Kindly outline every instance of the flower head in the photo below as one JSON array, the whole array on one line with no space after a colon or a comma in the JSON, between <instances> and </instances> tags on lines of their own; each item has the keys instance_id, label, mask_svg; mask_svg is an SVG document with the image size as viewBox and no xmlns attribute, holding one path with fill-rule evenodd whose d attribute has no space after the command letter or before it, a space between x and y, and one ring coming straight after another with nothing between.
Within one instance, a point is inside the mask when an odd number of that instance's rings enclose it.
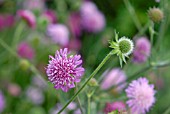
<instances>
[{"instance_id":1,"label":"flower head","mask_svg":"<svg viewBox=\"0 0 170 114\"><path fill-rule=\"evenodd\" d=\"M107 114L115 110L122 111L126 109L126 106L124 102L120 101L115 101L117 102L108 103L107 102L104 110L104 113Z\"/></svg>"},{"instance_id":2,"label":"flower head","mask_svg":"<svg viewBox=\"0 0 170 114\"><path fill-rule=\"evenodd\" d=\"M133 54L133 62L138 63L142 63L146 61L150 54L151 45L149 41L146 37L142 37L138 39L135 41L135 48Z\"/></svg>"},{"instance_id":3,"label":"flower head","mask_svg":"<svg viewBox=\"0 0 170 114\"><path fill-rule=\"evenodd\" d=\"M43 15L44 16L47 18L50 23L56 23L57 21L57 17L54 11L52 10L46 10Z\"/></svg>"},{"instance_id":4,"label":"flower head","mask_svg":"<svg viewBox=\"0 0 170 114\"><path fill-rule=\"evenodd\" d=\"M82 76L84 72L84 68L81 66L82 64L81 56L79 55L72 56L74 55L68 56L68 49L66 48L63 49L58 50L60 51L56 51L55 57L51 56L50 55L51 60L50 60L48 65L46 69L46 72L49 80L56 86L53 87L57 89L61 89L65 92L66 92L70 89L68 88L74 88L75 86L74 82L80 82Z\"/></svg>"},{"instance_id":5,"label":"flower head","mask_svg":"<svg viewBox=\"0 0 170 114\"><path fill-rule=\"evenodd\" d=\"M29 27L34 28L35 28L36 24L36 20L35 16L31 11L27 10L19 10L17 13L22 19L26 21Z\"/></svg>"},{"instance_id":6,"label":"flower head","mask_svg":"<svg viewBox=\"0 0 170 114\"><path fill-rule=\"evenodd\" d=\"M4 110L5 106L5 99L3 94L0 90L0 113Z\"/></svg>"},{"instance_id":7,"label":"flower head","mask_svg":"<svg viewBox=\"0 0 170 114\"><path fill-rule=\"evenodd\" d=\"M47 34L51 37L54 42L59 44L63 46L66 46L68 44L69 40L69 32L68 28L64 25L60 24L52 24L48 26L47 29Z\"/></svg>"},{"instance_id":8,"label":"flower head","mask_svg":"<svg viewBox=\"0 0 170 114\"><path fill-rule=\"evenodd\" d=\"M126 64L126 60L125 57L127 57L133 52L134 46L133 42L128 38L124 36L125 37L121 37L118 41L118 35L116 32L115 35L116 42L112 41L108 42L110 43L110 47L114 49L112 52L113 54L117 54L118 57L119 55L120 64L122 67L122 62L123 60Z\"/></svg>"},{"instance_id":9,"label":"flower head","mask_svg":"<svg viewBox=\"0 0 170 114\"><path fill-rule=\"evenodd\" d=\"M157 8L153 7L155 8L150 8L148 12L148 14L150 18L153 22L158 23L163 19L164 15L162 11L158 8Z\"/></svg>"},{"instance_id":10,"label":"flower head","mask_svg":"<svg viewBox=\"0 0 170 114\"><path fill-rule=\"evenodd\" d=\"M106 90L110 88L115 85L115 86L120 83L124 82L126 80L126 76L124 72L120 69L118 68L114 68L116 69L112 69L109 73L107 73L104 79L101 84L101 89ZM125 84L120 85L118 88L116 88L117 91L121 91L125 86Z\"/></svg>"},{"instance_id":11,"label":"flower head","mask_svg":"<svg viewBox=\"0 0 170 114\"><path fill-rule=\"evenodd\" d=\"M103 14L99 11L94 3L87 1L83 3L80 10L81 16L81 24L84 30L87 30L85 31L96 33L102 31L105 26L105 18Z\"/></svg>"},{"instance_id":12,"label":"flower head","mask_svg":"<svg viewBox=\"0 0 170 114\"><path fill-rule=\"evenodd\" d=\"M17 51L19 56L25 58L29 59L29 60L33 59L33 58L35 54L33 48L26 42L21 42L18 46Z\"/></svg>"},{"instance_id":13,"label":"flower head","mask_svg":"<svg viewBox=\"0 0 170 114\"><path fill-rule=\"evenodd\" d=\"M139 113L144 113L148 112L151 107L154 104L155 100L155 96L154 98L155 93L154 89L154 85L150 85L148 84L148 80L145 78L139 78L139 79L132 81L129 85L129 87L125 90L128 98L130 99L127 102L128 106L130 107L132 112L134 113L141 114Z\"/></svg>"}]
</instances>

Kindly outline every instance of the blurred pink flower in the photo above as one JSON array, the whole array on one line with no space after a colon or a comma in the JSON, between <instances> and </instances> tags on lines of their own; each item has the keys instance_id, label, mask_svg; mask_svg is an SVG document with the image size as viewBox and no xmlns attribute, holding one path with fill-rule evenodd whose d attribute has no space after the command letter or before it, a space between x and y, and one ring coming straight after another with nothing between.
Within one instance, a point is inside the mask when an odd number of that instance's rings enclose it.
<instances>
[{"instance_id":1,"label":"blurred pink flower","mask_svg":"<svg viewBox=\"0 0 170 114\"><path fill-rule=\"evenodd\" d=\"M0 90L0 113L4 110L5 106L5 99L3 94Z\"/></svg>"},{"instance_id":2,"label":"blurred pink flower","mask_svg":"<svg viewBox=\"0 0 170 114\"><path fill-rule=\"evenodd\" d=\"M13 96L19 96L20 92L21 92L21 89L19 85L15 84L9 84L8 87L8 92Z\"/></svg>"},{"instance_id":3,"label":"blurred pink flower","mask_svg":"<svg viewBox=\"0 0 170 114\"><path fill-rule=\"evenodd\" d=\"M46 72L49 80L54 84L54 88L58 89L62 89L65 93L66 92L71 88L74 88L76 83L80 82L82 76L84 72L84 68L82 67L82 63L81 56L79 55L72 56L74 55L68 56L68 50L69 49L65 48L56 51L55 57L51 56L50 57L49 63L46 69Z\"/></svg>"},{"instance_id":4,"label":"blurred pink flower","mask_svg":"<svg viewBox=\"0 0 170 114\"><path fill-rule=\"evenodd\" d=\"M69 40L69 32L68 28L64 25L60 24L52 24L48 26L47 29L47 34L51 37L54 42L59 44L63 46L66 46L68 44Z\"/></svg>"},{"instance_id":5,"label":"blurred pink flower","mask_svg":"<svg viewBox=\"0 0 170 114\"><path fill-rule=\"evenodd\" d=\"M8 28L14 25L15 21L14 16L9 14L3 14L1 15L0 16L0 30L7 28Z\"/></svg>"},{"instance_id":6,"label":"blurred pink flower","mask_svg":"<svg viewBox=\"0 0 170 114\"><path fill-rule=\"evenodd\" d=\"M103 30L105 26L105 18L103 14L98 10L95 4L89 1L85 1L85 3L84 1L80 9L81 17L81 24L84 29L85 30L89 32L95 32L93 33L99 32Z\"/></svg>"},{"instance_id":7,"label":"blurred pink flower","mask_svg":"<svg viewBox=\"0 0 170 114\"><path fill-rule=\"evenodd\" d=\"M67 48L72 50L79 51L81 48L81 44L80 40L76 39L72 39L68 44L66 47Z\"/></svg>"},{"instance_id":8,"label":"blurred pink flower","mask_svg":"<svg viewBox=\"0 0 170 114\"><path fill-rule=\"evenodd\" d=\"M41 90L41 89L31 86L27 89L26 94L27 98L33 103L37 105L42 104L44 102L44 98L43 93Z\"/></svg>"},{"instance_id":9,"label":"blurred pink flower","mask_svg":"<svg viewBox=\"0 0 170 114\"><path fill-rule=\"evenodd\" d=\"M126 106L124 102L120 101L115 101L117 102L107 103L106 104L104 109L104 113L107 114L115 110L122 111L126 109Z\"/></svg>"},{"instance_id":10,"label":"blurred pink flower","mask_svg":"<svg viewBox=\"0 0 170 114\"><path fill-rule=\"evenodd\" d=\"M36 26L36 17L35 16L31 11L27 10L20 10L18 11L17 12L17 13L22 19L26 21L26 22L30 28L35 28Z\"/></svg>"},{"instance_id":11,"label":"blurred pink flower","mask_svg":"<svg viewBox=\"0 0 170 114\"><path fill-rule=\"evenodd\" d=\"M52 10L47 10L43 13L43 17L44 16L48 19L50 23L56 23L57 22L57 18L56 13Z\"/></svg>"},{"instance_id":12,"label":"blurred pink flower","mask_svg":"<svg viewBox=\"0 0 170 114\"><path fill-rule=\"evenodd\" d=\"M148 58L150 54L151 45L149 41L146 37L142 37L138 39L137 39L135 43L135 48L133 54L133 61L136 63L141 63L145 62Z\"/></svg>"},{"instance_id":13,"label":"blurred pink flower","mask_svg":"<svg viewBox=\"0 0 170 114\"><path fill-rule=\"evenodd\" d=\"M18 45L17 52L20 57L26 58L30 60L33 59L33 58L35 54L33 48L26 42L22 42Z\"/></svg>"},{"instance_id":14,"label":"blurred pink flower","mask_svg":"<svg viewBox=\"0 0 170 114\"><path fill-rule=\"evenodd\" d=\"M127 102L128 105L131 109L132 113L139 114L144 114L149 111L149 110L151 107L155 102L155 96L154 98L155 93L156 93L154 89L154 85L149 85L148 80L145 78L140 78L136 80L135 80L130 83L128 87L125 91L126 91L127 97L130 99Z\"/></svg>"},{"instance_id":15,"label":"blurred pink flower","mask_svg":"<svg viewBox=\"0 0 170 114\"><path fill-rule=\"evenodd\" d=\"M69 18L69 26L71 31L75 38L78 38L81 34L81 18L79 13L72 13Z\"/></svg>"},{"instance_id":16,"label":"blurred pink flower","mask_svg":"<svg viewBox=\"0 0 170 114\"><path fill-rule=\"evenodd\" d=\"M119 92L122 91L122 90L125 86L126 84L125 79L126 81L126 76L124 72L120 69L118 68L114 68L116 69L112 69L109 73L106 74L104 79L101 84L101 89L106 90L112 87L113 86L115 86L120 83L125 82L125 83L120 85L115 89Z\"/></svg>"},{"instance_id":17,"label":"blurred pink flower","mask_svg":"<svg viewBox=\"0 0 170 114\"><path fill-rule=\"evenodd\" d=\"M88 1L84 1L81 6L80 9L80 11L81 15L86 16L87 14L87 16L91 14L94 14L94 12L98 11L97 6L92 2Z\"/></svg>"},{"instance_id":18,"label":"blurred pink flower","mask_svg":"<svg viewBox=\"0 0 170 114\"><path fill-rule=\"evenodd\" d=\"M45 8L45 4L44 0L24 0L23 5L24 9L30 10L34 10L43 11Z\"/></svg>"}]
</instances>

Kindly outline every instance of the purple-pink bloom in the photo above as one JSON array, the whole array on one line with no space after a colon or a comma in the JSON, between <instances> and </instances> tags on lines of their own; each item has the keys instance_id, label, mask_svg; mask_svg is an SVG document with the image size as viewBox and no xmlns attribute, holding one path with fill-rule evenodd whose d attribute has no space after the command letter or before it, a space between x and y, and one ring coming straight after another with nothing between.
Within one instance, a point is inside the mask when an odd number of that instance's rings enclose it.
<instances>
[{"instance_id":1,"label":"purple-pink bloom","mask_svg":"<svg viewBox=\"0 0 170 114\"><path fill-rule=\"evenodd\" d=\"M133 61L136 63L141 63L145 62L148 58L150 54L151 45L149 41L146 37L142 37L138 39L135 41L135 48L133 54Z\"/></svg>"},{"instance_id":2,"label":"purple-pink bloom","mask_svg":"<svg viewBox=\"0 0 170 114\"><path fill-rule=\"evenodd\" d=\"M9 14L3 14L1 15L0 16L0 30L2 30L9 27L13 26L15 21L14 16Z\"/></svg>"},{"instance_id":3,"label":"purple-pink bloom","mask_svg":"<svg viewBox=\"0 0 170 114\"><path fill-rule=\"evenodd\" d=\"M106 104L104 109L104 113L107 114L111 112L116 110L121 111L125 110L126 108L126 106L124 102L120 101L115 101L117 102L107 103Z\"/></svg>"},{"instance_id":4,"label":"purple-pink bloom","mask_svg":"<svg viewBox=\"0 0 170 114\"><path fill-rule=\"evenodd\" d=\"M106 104L104 109L104 113L107 114L111 112L116 110L121 111L126 109L126 105L121 101L115 101L117 102L107 103Z\"/></svg>"},{"instance_id":5,"label":"purple-pink bloom","mask_svg":"<svg viewBox=\"0 0 170 114\"><path fill-rule=\"evenodd\" d=\"M48 19L50 23L56 23L57 21L57 17L54 11L52 10L46 10L43 15L44 16Z\"/></svg>"},{"instance_id":6,"label":"purple-pink bloom","mask_svg":"<svg viewBox=\"0 0 170 114\"><path fill-rule=\"evenodd\" d=\"M89 31L87 32L92 32L94 33L99 32L103 30L105 26L105 18L103 14L98 10L95 4L89 1L85 1L85 3L84 1L80 9L81 17L81 24L84 30Z\"/></svg>"},{"instance_id":7,"label":"purple-pink bloom","mask_svg":"<svg viewBox=\"0 0 170 114\"><path fill-rule=\"evenodd\" d=\"M3 94L0 90L0 113L4 110L5 106L5 99Z\"/></svg>"},{"instance_id":8,"label":"purple-pink bloom","mask_svg":"<svg viewBox=\"0 0 170 114\"><path fill-rule=\"evenodd\" d=\"M69 18L69 26L71 31L75 38L78 38L81 34L81 18L79 13L72 13Z\"/></svg>"},{"instance_id":9,"label":"purple-pink bloom","mask_svg":"<svg viewBox=\"0 0 170 114\"><path fill-rule=\"evenodd\" d=\"M54 57L53 56L49 56L51 60L49 60L49 63L46 69L46 72L49 80L54 84L54 88L58 89L62 89L65 93L66 92L71 88L74 88L75 86L75 81L76 83L80 82L80 81L85 69L82 66L82 62L81 57L82 56L78 55L73 56L73 55L68 56L68 49L66 48L63 49L57 50Z\"/></svg>"},{"instance_id":10,"label":"purple-pink bloom","mask_svg":"<svg viewBox=\"0 0 170 114\"><path fill-rule=\"evenodd\" d=\"M149 110L151 107L155 102L155 96L154 98L155 93L156 93L154 89L154 85L150 84L149 86L148 80L145 78L140 78L136 80L135 80L130 83L128 87L125 91L126 91L127 97L130 99L127 102L128 105L131 109L132 113L133 113L142 114L140 113L144 114L149 111Z\"/></svg>"},{"instance_id":11,"label":"purple-pink bloom","mask_svg":"<svg viewBox=\"0 0 170 114\"><path fill-rule=\"evenodd\" d=\"M22 42L18 45L17 52L19 56L27 59L32 60L35 54L35 53L32 47L26 42Z\"/></svg>"},{"instance_id":12,"label":"purple-pink bloom","mask_svg":"<svg viewBox=\"0 0 170 114\"><path fill-rule=\"evenodd\" d=\"M27 10L19 10L17 13L22 19L26 21L26 22L30 28L35 28L36 24L36 17L35 16L31 11Z\"/></svg>"},{"instance_id":13,"label":"purple-pink bloom","mask_svg":"<svg viewBox=\"0 0 170 114\"><path fill-rule=\"evenodd\" d=\"M47 28L47 32L48 36L50 36L54 42L59 44L63 46L66 46L68 44L69 40L69 31L67 27L65 25L61 24L50 24Z\"/></svg>"},{"instance_id":14,"label":"purple-pink bloom","mask_svg":"<svg viewBox=\"0 0 170 114\"><path fill-rule=\"evenodd\" d=\"M120 70L122 69L116 68L114 69L113 69L108 73L106 74L104 79L101 84L101 89L106 90L112 87L113 86L115 86L121 83L125 82L125 83L120 85L115 89L120 92L125 86L126 84L125 80L126 82L126 76L124 72L125 71Z\"/></svg>"}]
</instances>

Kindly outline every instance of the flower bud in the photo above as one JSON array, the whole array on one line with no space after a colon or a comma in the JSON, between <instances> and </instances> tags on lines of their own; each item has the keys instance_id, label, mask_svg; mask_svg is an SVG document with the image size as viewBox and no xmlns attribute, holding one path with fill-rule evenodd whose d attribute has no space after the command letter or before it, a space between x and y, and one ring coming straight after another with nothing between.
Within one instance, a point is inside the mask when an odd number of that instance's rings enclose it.
<instances>
[{"instance_id":1,"label":"flower bud","mask_svg":"<svg viewBox=\"0 0 170 114\"><path fill-rule=\"evenodd\" d=\"M28 70L28 69L30 66L30 64L28 60L24 59L20 60L20 61L19 65L22 70Z\"/></svg>"},{"instance_id":2,"label":"flower bud","mask_svg":"<svg viewBox=\"0 0 170 114\"><path fill-rule=\"evenodd\" d=\"M150 8L148 12L149 17L153 22L158 23L163 19L164 15L162 11L158 8L153 7L155 8Z\"/></svg>"},{"instance_id":3,"label":"flower bud","mask_svg":"<svg viewBox=\"0 0 170 114\"><path fill-rule=\"evenodd\" d=\"M89 81L88 85L90 86L94 86L92 87L98 86L98 83L96 79L94 78L93 78Z\"/></svg>"}]
</instances>

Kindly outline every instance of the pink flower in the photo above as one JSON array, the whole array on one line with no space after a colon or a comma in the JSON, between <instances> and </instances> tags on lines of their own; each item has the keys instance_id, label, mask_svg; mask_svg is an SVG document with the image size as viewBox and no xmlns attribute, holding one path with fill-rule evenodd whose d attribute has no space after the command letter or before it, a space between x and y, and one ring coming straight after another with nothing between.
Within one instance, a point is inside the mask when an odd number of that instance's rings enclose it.
<instances>
[{"instance_id":1,"label":"pink flower","mask_svg":"<svg viewBox=\"0 0 170 114\"><path fill-rule=\"evenodd\" d=\"M8 92L13 96L19 96L20 92L21 94L21 89L19 85L15 84L12 84L12 83L8 85Z\"/></svg>"},{"instance_id":2,"label":"pink flower","mask_svg":"<svg viewBox=\"0 0 170 114\"><path fill-rule=\"evenodd\" d=\"M33 59L33 58L35 54L33 48L26 42L21 42L18 46L17 51L19 56L25 58L29 59L29 60Z\"/></svg>"},{"instance_id":3,"label":"pink flower","mask_svg":"<svg viewBox=\"0 0 170 114\"><path fill-rule=\"evenodd\" d=\"M14 21L14 16L9 14L2 14L4 15L0 15L0 30L2 30L6 28L8 28L14 25L15 19Z\"/></svg>"},{"instance_id":4,"label":"pink flower","mask_svg":"<svg viewBox=\"0 0 170 114\"><path fill-rule=\"evenodd\" d=\"M35 28L36 24L36 17L35 16L31 11L27 10L20 10L16 13L24 20L25 20L30 28Z\"/></svg>"},{"instance_id":5,"label":"pink flower","mask_svg":"<svg viewBox=\"0 0 170 114\"><path fill-rule=\"evenodd\" d=\"M154 103L155 102L155 98L154 96L155 94L154 85L150 85L148 84L148 80L145 78L140 78L136 80L135 80L130 83L128 88L124 91L126 91L127 97L130 99L127 102L128 105L131 109L132 113L142 114L148 112L151 107Z\"/></svg>"},{"instance_id":6,"label":"pink flower","mask_svg":"<svg viewBox=\"0 0 170 114\"><path fill-rule=\"evenodd\" d=\"M104 110L104 113L107 114L115 110L122 111L126 109L126 107L125 103L124 103L121 101L115 101L117 102L108 103L107 102Z\"/></svg>"},{"instance_id":7,"label":"pink flower","mask_svg":"<svg viewBox=\"0 0 170 114\"><path fill-rule=\"evenodd\" d=\"M145 62L148 58L150 54L150 51L151 47L150 43L148 39L144 37L140 37L142 38L137 39L135 43L136 43L136 44L133 54L133 61L137 63L141 63Z\"/></svg>"},{"instance_id":8,"label":"pink flower","mask_svg":"<svg viewBox=\"0 0 170 114\"><path fill-rule=\"evenodd\" d=\"M44 16L48 19L50 23L56 23L57 21L57 17L54 11L52 10L46 10L43 15Z\"/></svg>"},{"instance_id":9,"label":"pink flower","mask_svg":"<svg viewBox=\"0 0 170 114\"><path fill-rule=\"evenodd\" d=\"M49 60L49 63L46 69L46 72L49 80L56 86L53 87L57 89L61 89L65 92L67 92L70 88L74 88L75 86L75 84L73 83L78 82L76 83L80 82L82 76L84 72L84 68L81 66L82 64L81 56L79 55L72 56L74 55L68 56L68 49L66 48L62 49L64 50L60 49L60 51L56 51L55 57L51 56L50 55L51 60Z\"/></svg>"},{"instance_id":10,"label":"pink flower","mask_svg":"<svg viewBox=\"0 0 170 114\"><path fill-rule=\"evenodd\" d=\"M113 86L115 86L120 83L125 82L126 78L126 76L124 72L120 69L118 68L114 68L116 69L112 69L109 73L106 74L104 79L101 84L101 89L106 90L112 87ZM116 90L120 92L121 90L122 92L122 90L125 86L125 84L120 84L122 85L118 86Z\"/></svg>"},{"instance_id":11,"label":"pink flower","mask_svg":"<svg viewBox=\"0 0 170 114\"><path fill-rule=\"evenodd\" d=\"M5 106L5 99L3 94L0 90L0 113L4 110Z\"/></svg>"},{"instance_id":12,"label":"pink flower","mask_svg":"<svg viewBox=\"0 0 170 114\"><path fill-rule=\"evenodd\" d=\"M68 28L64 25L60 24L52 24L48 26L47 29L47 34L51 37L54 42L59 44L63 46L67 45L69 41L69 32Z\"/></svg>"},{"instance_id":13,"label":"pink flower","mask_svg":"<svg viewBox=\"0 0 170 114\"><path fill-rule=\"evenodd\" d=\"M81 34L81 18L79 14L77 13L72 13L69 18L69 24L71 31L75 38L79 37Z\"/></svg>"},{"instance_id":14,"label":"pink flower","mask_svg":"<svg viewBox=\"0 0 170 114\"><path fill-rule=\"evenodd\" d=\"M105 26L105 18L103 14L99 11L94 3L87 1L86 2L85 1L81 7L80 11L81 15L81 22L82 26L86 31L95 33L99 32L103 30Z\"/></svg>"},{"instance_id":15,"label":"pink flower","mask_svg":"<svg viewBox=\"0 0 170 114\"><path fill-rule=\"evenodd\" d=\"M81 15L82 15L86 16L84 15L94 14L92 13L98 11L97 6L92 2L88 1L84 1L82 5L81 6L80 11Z\"/></svg>"},{"instance_id":16,"label":"pink flower","mask_svg":"<svg viewBox=\"0 0 170 114\"><path fill-rule=\"evenodd\" d=\"M44 0L24 0L24 1L23 5L24 9L31 10L37 10L35 11L39 10L37 11L43 11L45 8L45 4Z\"/></svg>"}]
</instances>

